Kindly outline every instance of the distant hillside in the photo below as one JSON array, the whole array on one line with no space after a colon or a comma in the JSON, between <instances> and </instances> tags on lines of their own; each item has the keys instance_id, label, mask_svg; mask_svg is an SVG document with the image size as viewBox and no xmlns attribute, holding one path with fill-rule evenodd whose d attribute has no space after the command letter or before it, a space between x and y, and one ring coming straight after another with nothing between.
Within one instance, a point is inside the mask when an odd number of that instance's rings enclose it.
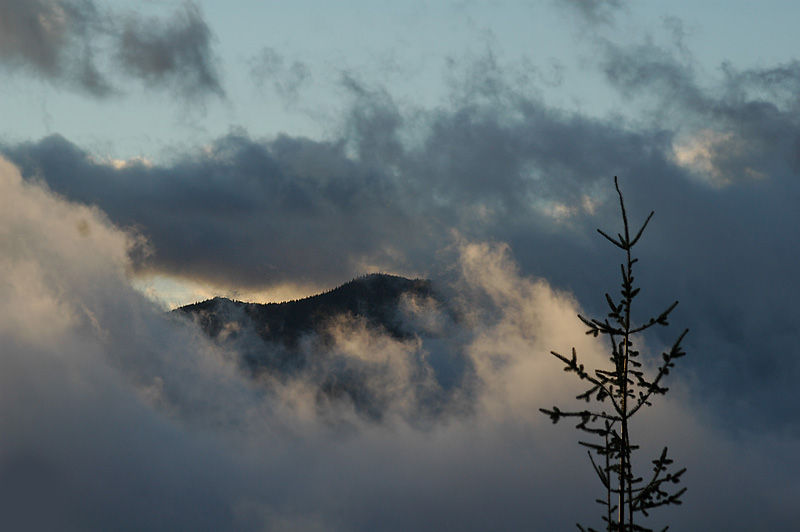
<instances>
[{"instance_id":1,"label":"distant hillside","mask_svg":"<svg viewBox=\"0 0 800 532\"><path fill-rule=\"evenodd\" d=\"M385 274L371 274L354 280L322 294L288 302L262 304L241 302L219 297L178 308L174 312L191 316L210 337L221 340L234 340L243 335L254 332L265 344L282 344L290 353L282 353L280 361L265 357L250 345L246 350L245 361L252 369L274 366L276 362L285 363L292 359L291 351L295 349L300 338L309 333L323 331L326 325L332 318L343 315L366 320L371 326L380 327L396 338L402 338L414 333L408 329L397 313L402 297L436 298L431 281L419 279L412 280L403 277Z\"/></svg>"},{"instance_id":2,"label":"distant hillside","mask_svg":"<svg viewBox=\"0 0 800 532\"><path fill-rule=\"evenodd\" d=\"M252 321L259 336L266 341L283 343L292 348L301 336L312 331L316 331L334 316L345 314L366 319L373 325L381 326L396 337L406 334L398 320L397 311L400 300L403 296L434 297L432 283L428 280L412 280L388 274L372 274L354 280L325 293L290 302L262 304L241 302L218 297L202 302L181 307L174 311L192 315L210 337L217 338L225 329L230 330L230 318L237 310Z\"/></svg>"},{"instance_id":3,"label":"distant hillside","mask_svg":"<svg viewBox=\"0 0 800 532\"><path fill-rule=\"evenodd\" d=\"M235 353L243 371L255 377L269 375L271 380L283 381L297 377L316 385L321 404L339 401L349 402L361 413L374 420L383 416L392 387L375 386L374 382L391 382L391 363L366 360L336 349L336 340L331 336L330 325L342 325L331 321L345 317L347 323L359 322L374 330L400 340L415 337L439 346L431 352L426 348L398 364L411 364L412 381L420 386L412 392L419 407L429 415L435 415L471 374L471 362L458 351L449 352L437 339L439 333L425 320L432 317L442 323L457 320L429 280L411 279L385 274L372 274L354 280L325 293L289 302L264 304L248 303L217 298L179 308L172 312L191 318L210 337ZM349 329L345 326L338 331L346 335ZM409 299L415 300L415 304L407 304Z\"/></svg>"}]
</instances>

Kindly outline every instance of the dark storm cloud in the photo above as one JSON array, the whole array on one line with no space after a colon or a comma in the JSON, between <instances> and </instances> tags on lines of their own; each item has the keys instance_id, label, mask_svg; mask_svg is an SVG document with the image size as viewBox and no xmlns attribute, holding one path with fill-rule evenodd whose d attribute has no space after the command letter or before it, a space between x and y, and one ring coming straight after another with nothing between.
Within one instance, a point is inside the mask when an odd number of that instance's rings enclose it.
<instances>
[{"instance_id":1,"label":"dark storm cloud","mask_svg":"<svg viewBox=\"0 0 800 532\"><path fill-rule=\"evenodd\" d=\"M176 91L183 96L223 95L211 46L211 33L196 5L188 1L169 19L148 18L134 11L123 15L103 8L91 0L1 0L0 5L0 63L10 70L34 74L56 85L69 87L97 96L106 96L122 92L118 76L139 79L148 86Z\"/></svg>"},{"instance_id":2,"label":"dark storm cloud","mask_svg":"<svg viewBox=\"0 0 800 532\"><path fill-rule=\"evenodd\" d=\"M53 176L49 186L81 201L103 205L119 224L139 227L156 248L156 268L218 283L257 287L293 280L335 283L357 271L362 274L369 263L379 264L389 262L390 246L402 251L406 240L425 230L402 210L404 192L377 169L366 168L345 156L343 144L282 137L270 142L258 142L242 135L232 134L220 139L204 151L190 154L172 166L151 168L140 164L117 170L106 164L94 162L86 154L62 138L55 136L17 151L31 175ZM408 238L397 234L399 226L409 230Z\"/></svg>"},{"instance_id":3,"label":"dark storm cloud","mask_svg":"<svg viewBox=\"0 0 800 532\"><path fill-rule=\"evenodd\" d=\"M685 49L658 46L650 43L629 47L608 45L602 67L609 80L633 104L642 105L661 126L672 130L673 165L660 177L651 170L632 184L639 204L648 205L667 216L666 227L657 228L653 252L658 258L654 276L666 277L670 289L683 300L682 306L690 313L700 353L701 385L732 392L747 388L747 399L742 402L749 420L777 420L795 432L800 424L788 382L796 377L800 368L795 352L800 336L791 319L794 295L800 287L791 270L800 258L797 247L790 244L798 237L798 147L800 143L800 119L797 95L800 67L796 61L773 67L738 69L724 62L716 76L703 75ZM756 415L757 405L767 399L777 407L767 416ZM735 423L737 410L721 410Z\"/></svg>"},{"instance_id":4,"label":"dark storm cloud","mask_svg":"<svg viewBox=\"0 0 800 532\"><path fill-rule=\"evenodd\" d=\"M696 71L696 66L691 58L670 49L650 43L633 47L624 47L608 44L602 67L609 81L629 98L646 102L660 123L678 132L692 134L707 153L708 172L725 181L769 175L786 170L780 166L788 163L793 171L799 169L797 151L800 128L797 93L800 82L800 64L795 61L774 67L739 70L729 63L721 64L719 79L709 82Z\"/></svg>"},{"instance_id":5,"label":"dark storm cloud","mask_svg":"<svg viewBox=\"0 0 800 532\"><path fill-rule=\"evenodd\" d=\"M476 103L469 108L431 114L410 147L404 140L407 121L387 93L368 90L351 81L356 106L344 124L345 136L326 142L282 136L272 140L255 140L242 133L230 133L205 149L181 155L168 167L131 164L121 169L97 160L59 136L5 150L29 175L42 177L54 190L80 201L99 205L117 224L139 227L155 247L155 268L215 282L265 287L287 281L316 280L330 285L363 273L368 267L427 273L436 252L450 242L456 229L468 237L513 238L536 227L546 238L564 211L572 224L585 220L587 195L599 178L615 174L664 143L658 134L626 132L582 116L551 111L536 101L517 99L501 107ZM553 213L550 203L560 205Z\"/></svg>"}]
</instances>

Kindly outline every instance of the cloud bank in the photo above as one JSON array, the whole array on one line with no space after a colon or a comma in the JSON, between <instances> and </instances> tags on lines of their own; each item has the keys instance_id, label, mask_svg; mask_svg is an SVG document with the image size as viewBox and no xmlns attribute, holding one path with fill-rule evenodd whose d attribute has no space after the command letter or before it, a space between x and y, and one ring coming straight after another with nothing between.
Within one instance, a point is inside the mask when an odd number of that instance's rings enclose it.
<instances>
[{"instance_id":1,"label":"cloud bank","mask_svg":"<svg viewBox=\"0 0 800 532\"><path fill-rule=\"evenodd\" d=\"M503 70L471 71L455 82L453 102L434 110L409 108L395 101L389 93L351 78L344 80L354 106L342 119L340 133L326 141L286 135L258 140L239 128L200 149L180 151L168 162L115 164L98 159L59 135L2 148L28 179L41 179L61 195L101 208L115 224L136 230L149 239L153 252L146 261L135 261L134 268L246 291L258 291L291 284L329 288L366 272L379 271L438 278L449 272L448 248L458 238L509 242L523 270L574 293L583 306L598 314L603 313L603 291L614 290L616 258L594 231L598 226L610 231L619 224L610 178L618 174L633 216L643 218L652 208L657 215L642 246L643 313L680 299L682 316L693 331L686 348L700 355L687 362L697 381L698 392L717 403L721 422L733 427L744 417L749 423L797 432L800 422L794 409L792 379L800 370L792 353L799 338L790 318L794 303L787 295L800 290L792 266L800 259L796 248L788 244L797 225L796 126L792 67L727 74L721 91L705 88L679 53L654 45L645 52L610 47L603 63L610 79L635 100L648 83L674 87L678 97L644 101L657 116L670 116L658 127L561 111L507 82ZM779 406L765 413L758 406L766 402ZM664 88L647 94L673 94Z\"/></svg>"},{"instance_id":2,"label":"cloud bank","mask_svg":"<svg viewBox=\"0 0 800 532\"><path fill-rule=\"evenodd\" d=\"M407 392L421 385L407 370L404 358L432 359L442 347L434 342L398 340L369 333L340 335L333 344L341 358L384 366L371 385L384 389L389 416L378 423L361 415L347 402L318 403L307 381L254 382L237 371L230 354L203 339L191 325L164 314L131 287L130 249L141 245L138 238L115 227L101 210L57 197L42 184L24 181L13 164L0 165L0 233L3 306L0 333L3 345L0 408L0 492L5 494L0 520L6 528L78 530L412 530L559 529L592 520L593 479L570 427L551 425L538 406L569 402L576 392L548 351L576 348L589 365L601 361L604 347L585 335L574 314L580 310L575 298L542 280L521 275L506 245L459 241L453 268L466 326L446 331L454 348L472 361L476 379L458 400L471 408L454 410L425 426L417 426ZM766 521L764 515L729 513L736 505L769 507L767 522L778 528L793 526L788 504L797 439L765 435L730 439L707 423L707 411L695 409L684 381L676 381L672 399L657 408L638 430L645 448L668 441L677 459L691 468L686 508L673 513L669 521L675 528L746 530Z\"/></svg>"}]
</instances>

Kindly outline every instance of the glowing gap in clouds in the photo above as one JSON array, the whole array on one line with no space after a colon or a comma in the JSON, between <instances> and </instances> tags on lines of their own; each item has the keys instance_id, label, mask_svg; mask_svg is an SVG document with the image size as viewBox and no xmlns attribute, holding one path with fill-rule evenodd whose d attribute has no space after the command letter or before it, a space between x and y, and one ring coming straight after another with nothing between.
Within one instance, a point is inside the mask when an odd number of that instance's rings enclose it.
<instances>
[{"instance_id":1,"label":"glowing gap in clouds","mask_svg":"<svg viewBox=\"0 0 800 532\"><path fill-rule=\"evenodd\" d=\"M680 166L686 168L694 175L704 181L716 187L723 187L731 184L732 180L727 167L733 160L746 154L747 150L746 142L731 132L720 132L709 129L703 129L674 143L673 148L674 161ZM748 166L741 166L737 165L740 176L751 179L762 179L766 177L764 173Z\"/></svg>"},{"instance_id":2,"label":"glowing gap in clouds","mask_svg":"<svg viewBox=\"0 0 800 532\"><path fill-rule=\"evenodd\" d=\"M241 301L259 303L281 302L294 300L314 295L332 287L322 287L314 285L303 285L288 283L278 285L265 290L243 290L227 287L222 287L189 279L160 274L148 274L136 278L133 282L133 287L159 306L166 310L171 310L181 306L213 298L218 296Z\"/></svg>"}]
</instances>

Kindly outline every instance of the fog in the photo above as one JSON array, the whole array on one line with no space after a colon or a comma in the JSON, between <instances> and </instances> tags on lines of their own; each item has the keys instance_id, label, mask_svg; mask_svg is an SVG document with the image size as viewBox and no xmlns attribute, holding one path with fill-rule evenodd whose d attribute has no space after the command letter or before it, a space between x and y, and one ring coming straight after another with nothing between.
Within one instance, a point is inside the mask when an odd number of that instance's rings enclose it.
<instances>
[{"instance_id":1,"label":"fog","mask_svg":"<svg viewBox=\"0 0 800 532\"><path fill-rule=\"evenodd\" d=\"M456 322L425 301L407 301L406 315L440 334L437 338L399 340L346 320L332 326L334 356L321 356L317 371L324 371L325 359L369 369L365 384L381 402L386 414L379 419L363 415L347 400L320 401L312 379L252 380L236 365L236 354L206 339L192 323L167 314L132 288L131 253L143 253L148 244L134 234L114 226L99 208L74 203L49 191L43 183L23 181L16 166L4 161L0 167L0 265L2 293L0 399L0 521L6 529L43 530L388 531L413 530L554 530L598 522L599 511L593 503L599 487L575 432L568 424L553 425L537 408L569 404L581 389L548 351L568 352L574 346L587 366L603 363L605 345L585 335L576 313L582 310L574 297L541 279L522 275L507 244L456 239L446 256L452 258L448 282L463 318ZM790 529L797 439L791 436L735 434L708 423L709 410L694 397L678 369L666 400L643 414L633 433L648 453L668 444L678 464L687 467L685 506L669 512L654 512L654 521L669 523L677 530ZM435 415L424 415L418 398L440 385L431 377L434 365L453 355L469 360L470 376L459 381ZM654 353L663 347L654 338L647 347Z\"/></svg>"}]
</instances>

